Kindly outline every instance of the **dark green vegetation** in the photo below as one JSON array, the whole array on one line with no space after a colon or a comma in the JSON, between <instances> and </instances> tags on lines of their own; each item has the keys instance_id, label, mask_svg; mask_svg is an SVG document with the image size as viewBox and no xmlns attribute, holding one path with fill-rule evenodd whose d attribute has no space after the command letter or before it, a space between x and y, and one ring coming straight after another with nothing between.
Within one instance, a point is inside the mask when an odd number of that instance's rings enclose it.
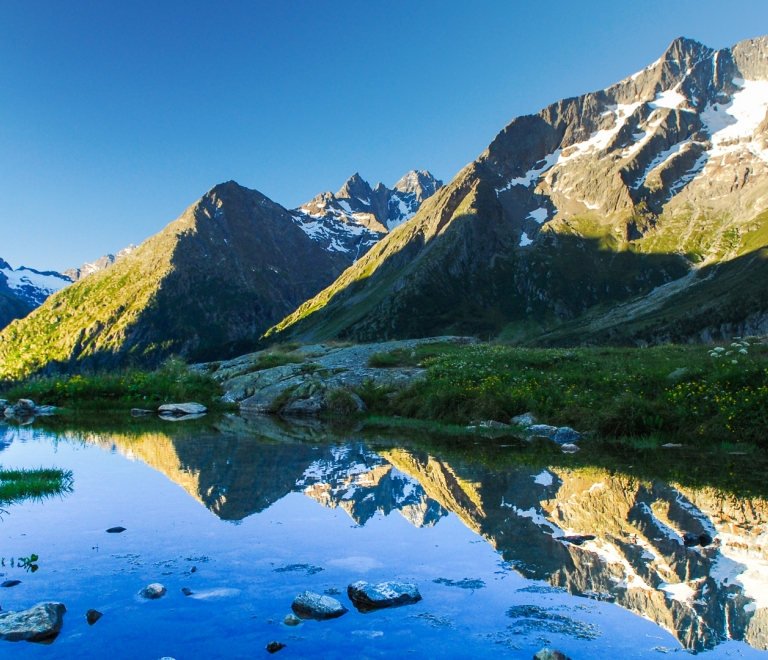
<instances>
[{"instance_id":1,"label":"dark green vegetation","mask_svg":"<svg viewBox=\"0 0 768 660\"><path fill-rule=\"evenodd\" d=\"M160 369L153 371L134 369L67 375L35 376L24 381L6 386L2 396L12 402L22 398L32 399L37 405L52 405L74 409L99 409L103 410L135 407L148 408L169 402L195 401L212 408L225 406L218 401L222 394L220 385L208 374L189 370L182 360L171 358L166 361Z\"/></svg>"},{"instance_id":2,"label":"dark green vegetation","mask_svg":"<svg viewBox=\"0 0 768 660\"><path fill-rule=\"evenodd\" d=\"M38 500L60 494L71 492L73 483L73 477L71 472L57 469L12 470L0 468L0 506L17 503L27 500Z\"/></svg>"},{"instance_id":3,"label":"dark green vegetation","mask_svg":"<svg viewBox=\"0 0 768 660\"><path fill-rule=\"evenodd\" d=\"M424 345L413 351L401 351L374 358L375 363L392 365L423 364L428 368L427 378L400 392L390 393L380 388L364 387L359 392L373 414L403 417L464 426L487 420L509 423L513 416L532 411L542 423L568 426L613 442L627 441L654 446L676 440L701 443L741 443L768 444L768 347L748 339L713 349L700 346L669 346L641 349L618 348L534 349L487 345L467 346L445 345Z\"/></svg>"}]
</instances>

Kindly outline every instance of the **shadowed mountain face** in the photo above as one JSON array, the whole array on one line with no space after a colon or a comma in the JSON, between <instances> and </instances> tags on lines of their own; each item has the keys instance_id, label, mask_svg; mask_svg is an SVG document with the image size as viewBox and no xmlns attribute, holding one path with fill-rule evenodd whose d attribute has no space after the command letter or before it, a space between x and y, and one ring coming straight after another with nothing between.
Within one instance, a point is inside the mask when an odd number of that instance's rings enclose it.
<instances>
[{"instance_id":1,"label":"shadowed mountain face","mask_svg":"<svg viewBox=\"0 0 768 660\"><path fill-rule=\"evenodd\" d=\"M672 334L688 340L724 336L765 324L768 311L765 289L735 292L729 301L711 299L710 292L725 271L717 266L737 260L745 282L764 259L754 259L768 242L768 118L768 40L762 37L718 52L686 39L678 39L656 63L608 89L553 104L536 115L515 118L482 154L424 204L414 219L390 233L330 287L302 306L270 332L312 340L335 336L362 340L411 337L450 332L496 335L523 340L557 329L552 341L569 342L593 339L620 341L663 341ZM689 312L682 323L676 309L692 297L706 310L701 316ZM623 306L606 315L619 302Z\"/></svg>"},{"instance_id":2,"label":"shadowed mountain face","mask_svg":"<svg viewBox=\"0 0 768 660\"><path fill-rule=\"evenodd\" d=\"M595 468L566 469L508 465L489 468L482 464L398 448L374 451L363 443L323 444L321 429L283 427L271 420L259 420L249 429L234 417L203 433L154 433L130 436L118 434L77 437L142 461L165 474L221 519L236 521L262 511L291 492L303 493L323 506L343 509L361 526L377 514L388 515L396 510L416 527L432 526L451 513L493 546L510 566L526 578L547 581L552 588L613 603L646 617L673 633L685 648L695 651L710 649L726 639L742 640L759 649L768 649L768 502L760 498L743 499L706 487L694 489L660 481L648 481ZM711 536L711 544L686 547L684 534Z\"/></svg>"}]
</instances>

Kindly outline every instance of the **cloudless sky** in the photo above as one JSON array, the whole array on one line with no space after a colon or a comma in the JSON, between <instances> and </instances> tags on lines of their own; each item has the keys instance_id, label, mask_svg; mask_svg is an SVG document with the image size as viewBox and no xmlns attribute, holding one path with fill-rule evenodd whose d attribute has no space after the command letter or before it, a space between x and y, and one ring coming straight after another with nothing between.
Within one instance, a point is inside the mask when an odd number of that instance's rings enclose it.
<instances>
[{"instance_id":1,"label":"cloudless sky","mask_svg":"<svg viewBox=\"0 0 768 660\"><path fill-rule=\"evenodd\" d=\"M326 190L337 190L356 170L373 185L380 180L390 186L409 169L427 169L446 182L483 151L498 131L516 116L534 112L559 99L603 88L654 62L676 36L689 36L717 49L768 33L767 0L584 0L580 1L516 0L102 0L0 0L0 256L15 266L62 270L144 240L173 220L215 184L233 179L291 208Z\"/></svg>"}]
</instances>

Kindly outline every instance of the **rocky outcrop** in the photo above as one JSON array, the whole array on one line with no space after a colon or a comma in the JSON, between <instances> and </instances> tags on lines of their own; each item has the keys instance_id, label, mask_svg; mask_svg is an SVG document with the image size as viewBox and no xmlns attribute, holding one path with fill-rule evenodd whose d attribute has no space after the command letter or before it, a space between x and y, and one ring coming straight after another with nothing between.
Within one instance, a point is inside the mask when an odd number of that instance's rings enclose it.
<instances>
[{"instance_id":1,"label":"rocky outcrop","mask_svg":"<svg viewBox=\"0 0 768 660\"><path fill-rule=\"evenodd\" d=\"M242 411L250 413L279 413L289 416L313 416L329 410L344 415L364 410L364 403L351 391L367 383L394 388L404 387L423 377L426 371L421 368L377 368L369 366L369 361L376 353L385 353L399 349L412 349L421 344L442 342L475 343L477 339L461 337L436 337L429 339L379 343L343 347L321 344L303 346L294 352L295 362L267 369L260 369L259 365L266 351L245 355L235 359L219 363L193 365L194 369L209 372L221 383L226 393L222 399L227 402L238 402Z\"/></svg>"},{"instance_id":2,"label":"rocky outcrop","mask_svg":"<svg viewBox=\"0 0 768 660\"><path fill-rule=\"evenodd\" d=\"M11 641L24 641L44 643L50 643L59 633L63 624L63 616L67 609L62 603L54 602L48 602L39 604L27 610L15 612L14 611L0 612L0 639Z\"/></svg>"}]
</instances>

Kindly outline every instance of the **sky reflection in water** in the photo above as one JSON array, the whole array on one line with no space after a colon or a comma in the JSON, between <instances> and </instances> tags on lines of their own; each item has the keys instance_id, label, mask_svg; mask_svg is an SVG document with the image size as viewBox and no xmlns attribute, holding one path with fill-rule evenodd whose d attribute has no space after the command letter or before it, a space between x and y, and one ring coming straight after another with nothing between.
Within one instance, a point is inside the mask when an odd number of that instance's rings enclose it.
<instances>
[{"instance_id":1,"label":"sky reflection in water","mask_svg":"<svg viewBox=\"0 0 768 660\"><path fill-rule=\"evenodd\" d=\"M403 446L341 443L278 441L266 422L263 436L223 430L168 434L160 431L131 436L112 433L59 436L45 431L0 427L0 463L8 467L55 466L74 470L74 494L44 502L13 506L0 524L0 556L6 557L5 579L21 579L21 585L0 591L3 611L24 609L42 601L59 600L68 606L62 633L52 645L0 642L4 658L39 658L248 658L266 656L265 645L272 640L287 644L280 658L429 657L529 658L544 645L556 647L574 657L652 657L682 647L714 657L763 657L768 644L766 502L724 498L708 490L690 491L663 483L611 478L602 471L511 466L492 470L479 463L451 460ZM358 579L417 581L424 599L416 605L366 614L356 612L346 597L346 585ZM350 612L340 619L288 627L282 623L294 596L307 588L321 593L335 588ZM710 532L717 542L707 548L684 548L678 540L681 531ZM33 574L8 566L8 558L39 554L40 570ZM136 595L149 582L162 582L168 589L168 596L148 603ZM83 617L89 607L101 610L105 616L90 628ZM596 535L578 547L561 538L571 533ZM128 528L122 535L104 532L116 524ZM277 570L295 564L324 569Z\"/></svg>"}]
</instances>

